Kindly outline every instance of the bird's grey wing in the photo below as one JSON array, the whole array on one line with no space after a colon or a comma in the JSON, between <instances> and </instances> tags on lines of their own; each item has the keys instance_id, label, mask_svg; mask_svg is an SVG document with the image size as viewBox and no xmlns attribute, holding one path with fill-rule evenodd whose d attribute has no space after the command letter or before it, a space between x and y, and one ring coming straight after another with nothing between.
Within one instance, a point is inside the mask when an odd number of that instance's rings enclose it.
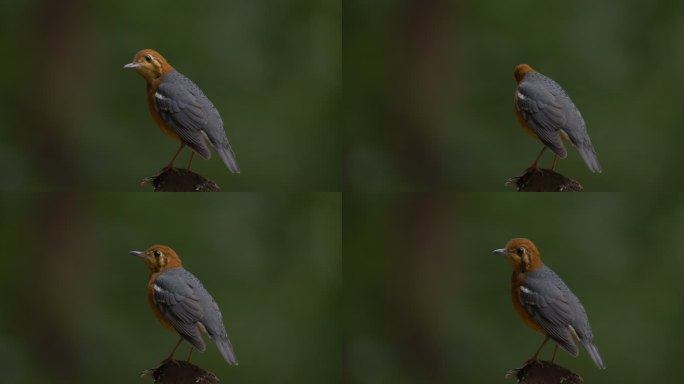
<instances>
[{"instance_id":1,"label":"bird's grey wing","mask_svg":"<svg viewBox=\"0 0 684 384\"><path fill-rule=\"evenodd\" d=\"M173 326L175 330L196 348L201 351L205 351L205 345L198 328L197 323L203 318L203 312L200 299L190 284L179 274L172 271L168 271L159 275L153 284L153 299L155 304Z\"/></svg>"},{"instance_id":2,"label":"bird's grey wing","mask_svg":"<svg viewBox=\"0 0 684 384\"><path fill-rule=\"evenodd\" d=\"M187 145L205 159L209 159L211 154L204 140L203 131L207 123L207 114L211 112L206 110L198 98L197 88L191 81L179 73L168 74L169 78L161 81L154 95L155 108L159 113L161 117L181 139Z\"/></svg>"},{"instance_id":3,"label":"bird's grey wing","mask_svg":"<svg viewBox=\"0 0 684 384\"><path fill-rule=\"evenodd\" d=\"M561 157L565 158L567 154L560 135L560 131L565 125L567 120L563 112L562 106L551 91L541 84L533 81L522 81L518 87L515 98L516 108L530 127L544 144Z\"/></svg>"},{"instance_id":4,"label":"bird's grey wing","mask_svg":"<svg viewBox=\"0 0 684 384\"><path fill-rule=\"evenodd\" d=\"M572 298L567 297L563 292L555 283L554 278L536 278L528 276L520 287L520 301L523 306L541 328L554 340L573 356L577 356L579 352L577 347L574 341L569 327L574 322L574 316L572 308Z\"/></svg>"}]
</instances>

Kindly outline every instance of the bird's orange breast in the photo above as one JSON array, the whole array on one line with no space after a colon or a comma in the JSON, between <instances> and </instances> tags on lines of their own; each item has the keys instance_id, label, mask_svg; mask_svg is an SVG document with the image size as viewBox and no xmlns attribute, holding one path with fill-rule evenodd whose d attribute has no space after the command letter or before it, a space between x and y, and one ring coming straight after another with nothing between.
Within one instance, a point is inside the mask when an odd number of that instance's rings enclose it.
<instances>
[{"instance_id":1,"label":"bird's orange breast","mask_svg":"<svg viewBox=\"0 0 684 384\"><path fill-rule=\"evenodd\" d=\"M159 127L165 135L174 139L180 141L179 137L169 126L161 117L161 116L155 107L155 95L158 85L159 80L157 80L152 84L148 84L147 94L148 103L148 107L153 118L155 122Z\"/></svg>"},{"instance_id":2,"label":"bird's orange breast","mask_svg":"<svg viewBox=\"0 0 684 384\"><path fill-rule=\"evenodd\" d=\"M516 117L519 123L525 132L532 137L536 139L539 139L538 135L531 129L522 115L519 111L517 107L517 91L516 89L516 94L514 94L514 109Z\"/></svg>"},{"instance_id":3,"label":"bird's orange breast","mask_svg":"<svg viewBox=\"0 0 684 384\"><path fill-rule=\"evenodd\" d=\"M524 274L514 274L511 286L511 292L513 304L515 309L527 326L536 331L542 334L546 335L546 331L541 328L523 306L521 302L520 293L520 286L524 280Z\"/></svg>"},{"instance_id":4,"label":"bird's orange breast","mask_svg":"<svg viewBox=\"0 0 684 384\"><path fill-rule=\"evenodd\" d=\"M154 284L157 277L159 273L156 273L151 276L148 284L147 293L148 301L151 308L155 316L165 328L171 331L175 331L173 325L168 321L164 315L159 309L155 303L153 298L154 290Z\"/></svg>"}]
</instances>

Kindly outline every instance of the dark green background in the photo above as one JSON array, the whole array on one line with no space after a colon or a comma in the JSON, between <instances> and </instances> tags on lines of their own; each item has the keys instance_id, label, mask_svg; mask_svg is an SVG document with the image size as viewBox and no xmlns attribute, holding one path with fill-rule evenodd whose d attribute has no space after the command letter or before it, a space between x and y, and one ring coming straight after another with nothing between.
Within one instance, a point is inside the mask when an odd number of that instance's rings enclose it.
<instances>
[{"instance_id":1,"label":"dark green background","mask_svg":"<svg viewBox=\"0 0 684 384\"><path fill-rule=\"evenodd\" d=\"M561 350L556 362L580 374L589 383L675 382L680 375L678 367L683 357L679 334L684 317L682 275L684 255L681 238L684 228L684 197L665 195L587 194L569 195L455 194L345 194L344 221L345 383L506 383L504 373L530 359L544 337L525 326L514 310L510 296L511 267L505 259L491 254L494 249L501 248L513 237L529 237L537 246L545 263L567 283L586 308L599 350L608 368L604 372L596 367L582 348L578 359ZM550 359L552 349L548 344L540 357Z\"/></svg>"},{"instance_id":2,"label":"dark green background","mask_svg":"<svg viewBox=\"0 0 684 384\"><path fill-rule=\"evenodd\" d=\"M152 380L139 378L141 372L158 364L177 342L177 335L162 328L149 307L146 296L148 269L141 260L129 255L128 251L144 249L159 242L176 249L186 268L197 276L218 303L241 365L229 367L209 339L205 353L193 353L193 362L212 372L226 383L271 383L336 382L341 375L342 348L341 331L341 196L337 194L230 193L207 195L87 194L58 194L4 195L0 203L0 242L2 249L0 276L0 357L3 383L144 383ZM175 357L185 359L189 350L185 342Z\"/></svg>"},{"instance_id":3,"label":"dark green background","mask_svg":"<svg viewBox=\"0 0 684 384\"><path fill-rule=\"evenodd\" d=\"M506 179L518 175L532 162L542 146L523 132L513 114L514 66L526 62L564 87L582 113L604 171L601 175L591 174L573 148L568 148L568 159L559 163L558 170L583 184L589 191L682 191L684 187L680 172L684 156L680 146L684 139L681 91L684 87L683 2L640 0L573 1L497 0L429 0L376 1L344 0L344 87L345 121L344 135L346 188L358 191L438 190L449 191L503 191ZM549 168L551 156L547 154L540 164Z\"/></svg>"},{"instance_id":4,"label":"dark green background","mask_svg":"<svg viewBox=\"0 0 684 384\"><path fill-rule=\"evenodd\" d=\"M198 84L218 109L243 173L233 176L215 155L209 162L197 158L192 169L217 182L225 190L256 191L339 191L342 180L340 130L341 100L341 5L334 0L242 1L147 1L25 0L0 3L0 138L1 190L12 191L141 191L140 181L168 163L179 144L163 135L152 119L147 107L145 81L133 71L123 68L141 48L153 48L162 53L175 68ZM176 165L186 167L190 152L186 149Z\"/></svg>"}]
</instances>

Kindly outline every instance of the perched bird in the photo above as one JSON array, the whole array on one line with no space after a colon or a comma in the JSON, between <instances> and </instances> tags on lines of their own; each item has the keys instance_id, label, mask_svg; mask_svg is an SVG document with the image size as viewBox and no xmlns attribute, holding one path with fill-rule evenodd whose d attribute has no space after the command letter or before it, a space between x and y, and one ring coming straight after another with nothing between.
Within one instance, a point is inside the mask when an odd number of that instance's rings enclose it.
<instances>
[{"instance_id":1,"label":"perched bird","mask_svg":"<svg viewBox=\"0 0 684 384\"><path fill-rule=\"evenodd\" d=\"M555 360L558 344L574 357L578 356L579 351L573 339L577 339L584 347L596 365L601 369L606 368L596 346L593 341L593 334L584 308L578 299L556 273L542 263L539 252L536 247L530 240L522 238L514 238L507 243L504 249L495 249L492 253L505 256L513 267L511 286L512 301L517 312L526 324L532 329L545 335L544 341L530 360L536 361L539 353L549 338L553 339L557 344L551 361Z\"/></svg>"},{"instance_id":2,"label":"perched bird","mask_svg":"<svg viewBox=\"0 0 684 384\"><path fill-rule=\"evenodd\" d=\"M602 171L597 156L587 132L585 123L579 111L561 86L551 79L535 71L528 64L521 64L515 67L514 74L517 84L514 96L514 103L516 116L520 124L529 135L540 140L545 145L531 167L536 168L541 157L547 147L555 153L551 169L555 168L558 157L566 158L568 154L561 139L569 140L577 150L587 166L594 173Z\"/></svg>"},{"instance_id":3,"label":"perched bird","mask_svg":"<svg viewBox=\"0 0 684 384\"><path fill-rule=\"evenodd\" d=\"M200 330L206 333L215 344L223 357L230 365L238 365L237 359L223 323L223 318L218 306L212 297L195 276L183 268L180 259L173 249L163 245L155 245L144 251L130 251L131 255L141 257L150 270L147 292L148 300L154 314L165 328L175 330L181 337L167 359L172 360L175 352L184 338L191 346L189 360L193 347L203 353L206 348L204 341L200 334Z\"/></svg>"},{"instance_id":4,"label":"perched bird","mask_svg":"<svg viewBox=\"0 0 684 384\"><path fill-rule=\"evenodd\" d=\"M210 159L211 153L205 141L206 138L211 142L219 156L231 172L239 173L240 169L236 161L235 155L228 141L219 112L196 84L173 68L161 54L151 49L143 49L136 54L132 62L124 66L124 68L133 68L146 80L148 106L153 118L157 124L166 135L179 141L180 146L166 168L170 169L179 153L186 145L192 149L189 169L195 152L206 159Z\"/></svg>"}]
</instances>

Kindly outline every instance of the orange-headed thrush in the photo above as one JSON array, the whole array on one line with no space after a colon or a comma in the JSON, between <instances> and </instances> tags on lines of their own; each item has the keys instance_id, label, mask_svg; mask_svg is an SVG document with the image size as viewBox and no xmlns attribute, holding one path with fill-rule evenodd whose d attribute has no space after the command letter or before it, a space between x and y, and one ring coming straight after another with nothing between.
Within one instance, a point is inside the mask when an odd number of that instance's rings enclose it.
<instances>
[{"instance_id":1,"label":"orange-headed thrush","mask_svg":"<svg viewBox=\"0 0 684 384\"><path fill-rule=\"evenodd\" d=\"M516 116L519 122L528 134L540 140L544 146L532 165L536 169L539 160L547 147L555 153L552 169L555 169L557 157L566 158L567 152L563 143L563 139L570 141L577 150L587 166L593 172L598 173L602 171L595 151L587 131L583 117L563 88L553 80L535 71L528 64L521 64L515 67L514 74L517 84L514 96L514 103Z\"/></svg>"},{"instance_id":2,"label":"orange-headed thrush","mask_svg":"<svg viewBox=\"0 0 684 384\"><path fill-rule=\"evenodd\" d=\"M200 330L206 333L215 344L223 357L230 365L238 365L237 359L223 323L223 318L218 306L212 297L199 280L191 273L184 269L178 256L173 249L163 245L155 245L144 251L131 251L130 254L142 258L150 270L150 274L147 289L148 300L153 312L163 326L170 330L175 330L181 337L169 355L168 359L173 359L173 355L181 342L184 339L194 348L202 352L206 349L205 343L200 334Z\"/></svg>"},{"instance_id":3,"label":"orange-headed thrush","mask_svg":"<svg viewBox=\"0 0 684 384\"><path fill-rule=\"evenodd\" d=\"M586 312L580 301L557 274L543 264L539 252L536 247L530 240L522 238L514 238L508 242L504 248L493 251L494 254L505 256L511 264L513 269L511 284L511 291L513 304L518 314L529 327L536 331L545 335L544 341L531 359L536 361L539 353L549 338L553 339L557 344L554 350L553 360L559 345L574 357L578 356L579 351L573 339L577 339L584 347L598 368L605 369L604 363L593 340L593 335Z\"/></svg>"},{"instance_id":4,"label":"orange-headed thrush","mask_svg":"<svg viewBox=\"0 0 684 384\"><path fill-rule=\"evenodd\" d=\"M147 82L147 92L148 106L154 120L164 133L180 142L180 146L166 168L172 168L175 160L180 152L186 145L192 149L190 163L195 152L207 160L211 157L211 153L205 141L206 138L214 147L219 156L231 172L236 173L240 172L234 153L227 138L219 112L196 84L173 68L163 56L154 50L150 49L143 49L136 54L132 62L123 67L135 69Z\"/></svg>"}]
</instances>

